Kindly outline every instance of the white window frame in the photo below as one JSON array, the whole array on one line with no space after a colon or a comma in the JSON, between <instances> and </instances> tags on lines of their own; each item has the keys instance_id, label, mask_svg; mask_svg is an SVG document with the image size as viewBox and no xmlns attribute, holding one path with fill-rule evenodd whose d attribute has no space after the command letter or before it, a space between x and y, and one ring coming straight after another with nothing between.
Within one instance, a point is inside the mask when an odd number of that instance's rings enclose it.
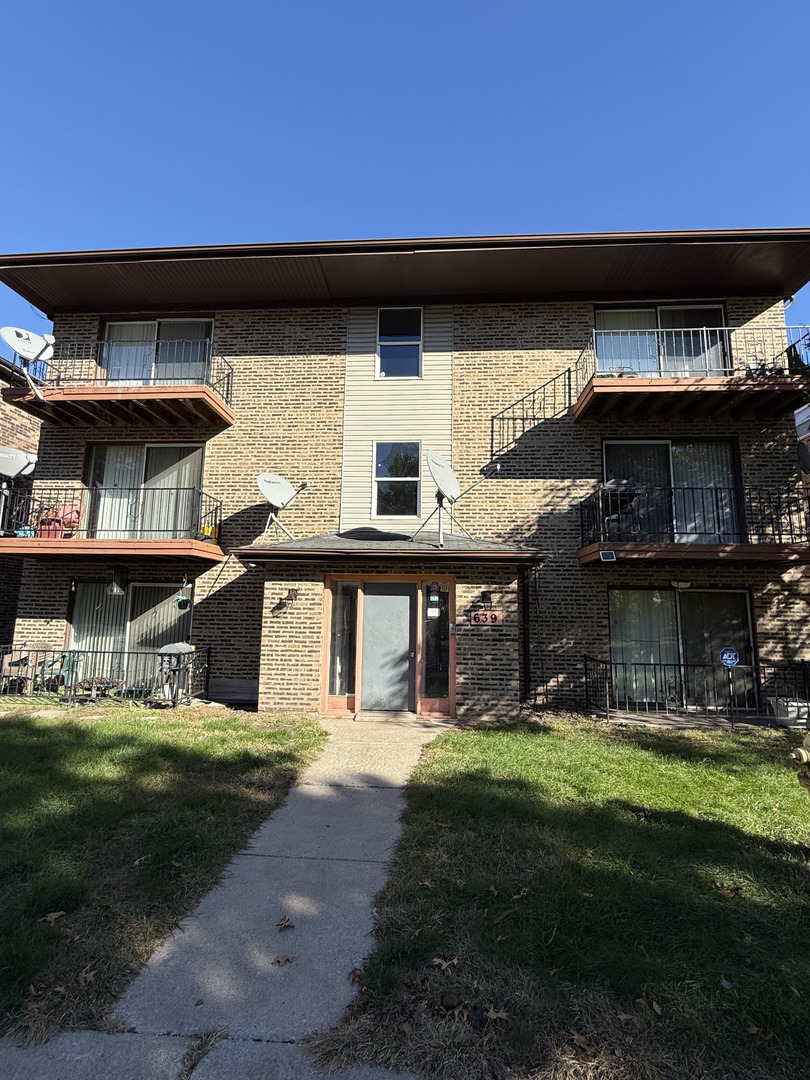
<instances>
[{"instance_id":1,"label":"white window frame","mask_svg":"<svg viewBox=\"0 0 810 1080\"><path fill-rule=\"evenodd\" d=\"M415 521L421 519L421 483L422 461L422 440L398 437L376 439L372 444L371 472L372 480L372 518L387 521ZM398 444L415 443L418 448L417 459L419 465L416 477L408 477L396 478L376 476L376 456L377 446L382 443ZM391 482L416 483L417 487L416 500L417 511L415 515L391 515L378 513L377 504L378 486L380 482Z\"/></svg>"},{"instance_id":2,"label":"white window frame","mask_svg":"<svg viewBox=\"0 0 810 1080\"><path fill-rule=\"evenodd\" d=\"M423 375L424 333L424 308L417 305L383 306L377 309L376 329L375 364L375 380L386 381L396 381L421 379ZM381 358L380 351L381 345L392 345L397 348L396 343L380 343L380 314L384 311L395 311L393 310L408 311L420 311L420 332L418 368L418 373L414 375L386 375L381 372Z\"/></svg>"}]
</instances>

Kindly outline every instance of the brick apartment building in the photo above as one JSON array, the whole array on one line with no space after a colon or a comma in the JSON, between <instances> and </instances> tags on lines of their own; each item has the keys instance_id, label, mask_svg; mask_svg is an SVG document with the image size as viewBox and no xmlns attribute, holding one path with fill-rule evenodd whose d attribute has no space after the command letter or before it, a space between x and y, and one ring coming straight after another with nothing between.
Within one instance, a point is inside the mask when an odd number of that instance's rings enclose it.
<instances>
[{"instance_id":1,"label":"brick apartment building","mask_svg":"<svg viewBox=\"0 0 810 1080\"><path fill-rule=\"evenodd\" d=\"M785 302L810 279L810 229L755 231L474 238L19 255L0 258L0 279L53 318L57 347L42 377L43 402L22 386L2 390L8 408L43 421L33 495L16 501L0 535L0 553L24 566L14 644L88 654L142 652L182 638L210 652L211 697L278 710L325 712L402 711L473 718L512 711L522 700L599 706L605 697L636 707L765 708L777 670L795 673L810 656L808 507L798 471L794 412L805 398L808 328L786 326ZM426 464L429 453L450 462L464 494L439 546L436 484ZM274 523L256 476L283 476L299 494ZM734 675L719 660L726 650L736 650ZM784 697L803 696L794 679Z\"/></svg>"}]
</instances>

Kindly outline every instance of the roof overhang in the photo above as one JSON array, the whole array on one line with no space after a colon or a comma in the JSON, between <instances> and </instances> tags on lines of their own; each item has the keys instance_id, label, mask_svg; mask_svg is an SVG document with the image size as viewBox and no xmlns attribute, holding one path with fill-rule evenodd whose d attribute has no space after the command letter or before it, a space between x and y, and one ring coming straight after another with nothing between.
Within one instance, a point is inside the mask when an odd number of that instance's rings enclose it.
<instances>
[{"instance_id":1,"label":"roof overhang","mask_svg":"<svg viewBox=\"0 0 810 1080\"><path fill-rule=\"evenodd\" d=\"M473 549L419 545L393 546L384 550L378 547L361 547L343 548L328 546L317 547L286 543L277 545L256 545L233 549L229 552L248 564L285 563L316 563L343 564L370 561L384 563L421 563L437 561L449 563L490 563L526 565L538 564L550 557L550 553L532 549L520 549L494 544Z\"/></svg>"},{"instance_id":2,"label":"roof overhang","mask_svg":"<svg viewBox=\"0 0 810 1080\"><path fill-rule=\"evenodd\" d=\"M810 229L498 236L84 251L0 256L0 280L51 317L59 313L100 312L210 311L227 307L274 307L310 304L343 306L357 303L519 299L589 299L612 300L720 298L730 296L790 297L810 280Z\"/></svg>"}]
</instances>

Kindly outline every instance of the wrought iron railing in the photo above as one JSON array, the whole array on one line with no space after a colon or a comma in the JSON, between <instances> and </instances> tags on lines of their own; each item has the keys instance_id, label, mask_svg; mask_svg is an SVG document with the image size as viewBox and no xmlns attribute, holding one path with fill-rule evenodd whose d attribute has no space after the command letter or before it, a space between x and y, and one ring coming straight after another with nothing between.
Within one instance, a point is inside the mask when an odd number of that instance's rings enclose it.
<instances>
[{"instance_id":1,"label":"wrought iron railing","mask_svg":"<svg viewBox=\"0 0 810 1080\"><path fill-rule=\"evenodd\" d=\"M613 662L585 656L586 705L607 715L613 712L649 715L664 714L735 718L752 717L767 718L782 724L808 722L810 718L810 663L803 661L788 663L763 662L725 667L721 663L711 664Z\"/></svg>"},{"instance_id":2,"label":"wrought iron railing","mask_svg":"<svg viewBox=\"0 0 810 1080\"><path fill-rule=\"evenodd\" d=\"M233 385L233 368L224 357L213 354L211 343L206 340L187 340L165 341L146 340L142 341L110 342L101 341L83 342L56 341L53 358L46 363L38 362L30 366L30 373L46 387L79 386L170 386L203 385L210 387L227 403L231 404Z\"/></svg>"},{"instance_id":3,"label":"wrought iron railing","mask_svg":"<svg viewBox=\"0 0 810 1080\"><path fill-rule=\"evenodd\" d=\"M575 363L493 416L491 420L491 453L493 458L509 450L527 432L541 422L562 416L572 407L592 378L651 377L676 377L707 378L743 377L758 380L765 389L776 377L810 374L810 326L776 327L748 326L741 328L709 328L670 330L593 331Z\"/></svg>"},{"instance_id":4,"label":"wrought iron railing","mask_svg":"<svg viewBox=\"0 0 810 1080\"><path fill-rule=\"evenodd\" d=\"M731 487L640 487L631 482L609 482L580 503L582 548L597 542L679 543L729 544L736 543L766 544L807 543L810 539L810 493L802 488L787 492L764 487L735 488Z\"/></svg>"},{"instance_id":5,"label":"wrought iron railing","mask_svg":"<svg viewBox=\"0 0 810 1080\"><path fill-rule=\"evenodd\" d=\"M196 488L117 488L72 488L38 487L32 492L10 491L3 505L0 520L0 535L8 537L49 539L69 542L75 539L113 540L196 539L219 544L223 503Z\"/></svg>"},{"instance_id":6,"label":"wrought iron railing","mask_svg":"<svg viewBox=\"0 0 810 1080\"><path fill-rule=\"evenodd\" d=\"M82 700L94 701L101 697L151 704L176 705L207 694L210 653L208 649L174 653L152 651L86 650L31 647L23 645L0 646L0 695L31 697L53 697L73 703Z\"/></svg>"}]
</instances>

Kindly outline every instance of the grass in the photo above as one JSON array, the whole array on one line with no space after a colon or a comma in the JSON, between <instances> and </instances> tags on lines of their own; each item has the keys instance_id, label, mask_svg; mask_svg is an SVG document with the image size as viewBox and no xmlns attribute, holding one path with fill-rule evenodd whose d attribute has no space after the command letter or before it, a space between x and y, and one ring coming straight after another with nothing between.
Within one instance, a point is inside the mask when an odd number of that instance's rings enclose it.
<instances>
[{"instance_id":1,"label":"grass","mask_svg":"<svg viewBox=\"0 0 810 1080\"><path fill-rule=\"evenodd\" d=\"M331 1067L376 1063L446 1080L517 1077L637 1080L710 1077L740 1080L798 1080L807 1076L810 1044L807 1016L810 993L810 804L788 760L795 734L765 730L752 733L656 731L556 719L444 735L429 745L408 789L404 830L389 883L378 900L377 944L362 973L363 989L341 1025L311 1041L318 1061Z\"/></svg>"},{"instance_id":2,"label":"grass","mask_svg":"<svg viewBox=\"0 0 810 1080\"><path fill-rule=\"evenodd\" d=\"M158 944L216 882L228 861L242 848L251 832L278 806L302 766L314 758L326 735L314 721L188 708L157 712L99 705L85 711L51 707L39 718L0 701L0 732L0 1029L32 1042L59 1030L102 1025L117 997Z\"/></svg>"}]
</instances>

